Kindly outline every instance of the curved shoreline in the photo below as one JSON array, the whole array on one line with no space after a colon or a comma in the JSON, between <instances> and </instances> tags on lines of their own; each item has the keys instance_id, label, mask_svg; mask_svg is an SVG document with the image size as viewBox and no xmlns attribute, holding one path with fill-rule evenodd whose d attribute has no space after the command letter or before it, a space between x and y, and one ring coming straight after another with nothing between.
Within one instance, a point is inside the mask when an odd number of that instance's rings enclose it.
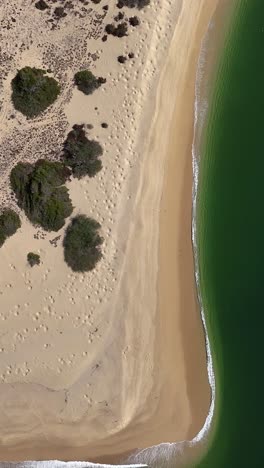
<instances>
[{"instance_id":1,"label":"curved shoreline","mask_svg":"<svg viewBox=\"0 0 264 468\"><path fill-rule=\"evenodd\" d=\"M206 0L201 8L203 15L200 11L200 17L195 26L195 31L188 31L192 36L192 41L189 45L190 50L189 51L191 58L189 55L188 57L184 56L184 47L182 52L183 56L183 61L186 61L184 71L179 78L180 82L178 92L180 96L182 88L180 86L187 87L191 87L189 79L191 75L191 82L195 84L195 76L197 53L197 43L200 50L199 42L204 34L204 28L208 23L210 15L209 7L213 9L212 2L209 2ZM196 421L192 421L192 411L198 411L194 404L190 404L190 400L194 395L190 396L186 390L186 393L189 397L189 401L186 402L189 407L189 412L185 422L186 440L192 438L197 432L197 428L201 427L201 422L207 412L207 411L203 411L202 414L196 414L197 418ZM174 348L173 345L171 348L170 345L171 341L165 344L168 346L169 353L167 357L170 356L170 366L167 361L166 364L168 365L167 370L169 379L177 377L175 374ZM175 423L173 420L169 428L166 427L166 436L163 437L168 441L175 442ZM187 103L183 103L177 107L179 107L178 111L172 110L177 113L177 118L175 118L175 113L173 120L175 125L177 119L182 119L182 110L187 108L183 105ZM185 200L183 196L184 191L181 191L181 208L180 206L181 214L181 220L185 217L186 213L184 208L184 204ZM167 330L163 338L168 335L166 333L171 333L173 330L172 323L174 323L173 320L169 323ZM192 179L191 166L191 157L188 161L188 180L191 176ZM199 344L198 342L200 338L203 340L201 322L200 324L199 338L198 340L196 335L197 343L198 348L201 344L201 341ZM166 389L163 388L163 393L162 400L166 405L167 397ZM190 234L190 223L191 217L184 221L186 222L187 230L189 229ZM186 143L189 152L191 144L191 133L190 137ZM165 111L163 118L165 126L167 126L167 115ZM177 53L179 45L176 40L174 46L174 51ZM181 134L181 127L179 126L176 133L180 138ZM170 83L173 85L173 80L171 75L168 79L167 84ZM162 133L158 123L155 128L160 132L160 138L162 135ZM204 350L200 349L200 359L203 359ZM158 145L157 150L160 150L160 145L159 138L157 138L156 141ZM154 420L154 423L157 422L159 413L156 413ZM191 249L191 245L189 243L189 250L188 256L192 253ZM189 94L192 95L194 94L194 86ZM118 434L117 435L112 438L117 441L118 439ZM172 334L170 340L175 338L174 332ZM183 368L182 375L186 372L186 368ZM166 353L163 358L165 363L166 360ZM206 400L203 405L205 410L206 404ZM191 199L191 192L187 191L190 197ZM192 44L196 44L194 48L192 48ZM191 116L187 113L187 119ZM164 440L162 435L160 436L161 440ZM192 274L190 270L187 275ZM179 357L182 358L184 363L184 356ZM174 375L169 375L174 371ZM173 150L174 146L173 144L171 148ZM200 320L197 314L196 318ZM146 448L144 452L150 449ZM159 310L161 312L161 307L160 305ZM193 285L195 286L193 277ZM166 243L167 250L169 250L167 245ZM169 317L172 318L172 313ZM127 427L128 432L130 427ZM75 447L76 451L79 448ZM191 100L192 104L193 106L193 100ZM169 67L168 63L166 67ZM190 181L189 179L188 183L189 185ZM160 312L160 318L162 316ZM206 398L208 399L208 393ZM161 406L161 412L162 410L162 404ZM99 447L97 451L99 453ZM194 388L194 393L196 393L195 390ZM174 445L179 445L177 444L171 444ZM177 85L174 83L175 87ZM155 134L155 129L153 131ZM185 175L187 173L184 171ZM164 179L164 184L166 185ZM175 178L173 182L175 183ZM169 131L172 132L172 129ZM158 353L158 350L155 351ZM179 180L181 179L179 176ZM176 400L172 400L172 402ZM174 243L175 245L175 238ZM167 97L170 98L170 96ZM180 98L183 99L183 97ZM174 102L173 105L174 108ZM168 173L168 167L167 170ZM188 284L187 287L188 290Z\"/></svg>"},{"instance_id":2,"label":"curved shoreline","mask_svg":"<svg viewBox=\"0 0 264 468\"><path fill-rule=\"evenodd\" d=\"M192 222L192 228L193 256L195 263L195 277L197 288L197 293L200 306L199 312L201 313L201 317L204 330L204 336L206 341L207 359L207 373L209 380L211 392L211 402L209 406L209 411L206 411L206 417L204 423L199 426L198 430L184 441L176 443L163 443L158 446L153 446L142 451L136 456L129 457L132 462L151 462L156 468L163 460L163 454L168 461L168 466L176 466L169 463L177 461L177 466L181 466L181 462L186 463L186 456L189 461L200 456L203 450L207 435L210 429L214 412L215 396L215 382L209 336L207 329L199 286L199 279L197 257L195 219L196 221L196 202L198 178L198 170L196 154L195 141L198 119L198 104L199 98L198 96L203 66L204 57L207 53L206 46L208 31L211 25L206 22L207 27L202 36L202 43L198 57L198 63L195 74L195 94L194 123L191 130L196 130L191 139L191 148L193 168L192 175L193 189L192 204L193 216L191 216ZM208 21L211 20L219 4L216 2L214 7L208 17ZM163 185L166 187L165 180ZM170 158L174 157L171 154ZM166 247L168 248L167 242Z\"/></svg>"}]
</instances>

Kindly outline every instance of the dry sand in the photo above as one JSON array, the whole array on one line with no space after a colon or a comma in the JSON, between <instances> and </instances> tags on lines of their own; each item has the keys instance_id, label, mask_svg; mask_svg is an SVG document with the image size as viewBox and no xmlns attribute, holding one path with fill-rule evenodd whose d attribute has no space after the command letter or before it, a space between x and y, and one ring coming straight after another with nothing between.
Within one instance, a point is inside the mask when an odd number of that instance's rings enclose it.
<instances>
[{"instance_id":1,"label":"dry sand","mask_svg":"<svg viewBox=\"0 0 264 468\"><path fill-rule=\"evenodd\" d=\"M126 16L138 15L142 24L136 28L129 27L129 37L118 39L110 36L106 42L101 41L105 24L119 11L111 0L107 14L102 8L103 3L85 7L80 3L52 28L45 12L39 12L30 1L20 0L15 2L5 0L0 7L2 49L0 67L3 77L1 123L1 204L16 207L9 194L8 175L11 167L19 160L33 161L43 157L58 158L65 135L74 123L93 124L89 134L104 146L103 169L94 179L70 182L69 187L76 213L91 215L102 224L104 258L92 273L75 274L64 264L61 244L63 232L48 234L32 227L24 217L21 230L0 249L0 375L1 459L94 459L166 441L178 441L193 437L203 424L209 407L210 392L207 379L204 340L195 291L191 239L191 151L195 73L201 40L218 0L154 1L141 12L124 8ZM15 112L10 101L10 81L16 70L25 65L51 68L64 85L61 97L44 115L32 122ZM73 72L89 66L96 74L107 78L107 82L91 96L85 96L72 87ZM39 267L30 268L26 263L27 251L40 252L42 262ZM117 63L117 55L135 52L135 57L122 64ZM102 122L109 123L107 130L100 127Z\"/></svg>"}]
</instances>

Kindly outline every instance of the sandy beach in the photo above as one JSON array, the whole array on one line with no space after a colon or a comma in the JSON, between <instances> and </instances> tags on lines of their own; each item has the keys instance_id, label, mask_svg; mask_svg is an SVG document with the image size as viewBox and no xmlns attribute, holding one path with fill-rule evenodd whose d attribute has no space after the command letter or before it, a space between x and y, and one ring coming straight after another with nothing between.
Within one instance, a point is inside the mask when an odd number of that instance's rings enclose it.
<instances>
[{"instance_id":1,"label":"sandy beach","mask_svg":"<svg viewBox=\"0 0 264 468\"><path fill-rule=\"evenodd\" d=\"M0 452L1 460L51 459L78 460L117 460L121 454L163 442L189 440L202 428L210 403L210 392L207 375L204 336L196 296L191 239L193 110L196 66L202 39L218 0L154 1L142 10L123 8L126 18L137 14L141 24L135 28L130 25L127 38L110 37L103 43L104 28L119 11L112 0L108 2L108 10L102 10L103 3L78 6L57 22L51 23L47 12L39 12L33 4L20 0L15 3L6 0L1 7L3 55L0 62L2 81L1 105L1 206L17 207L9 186L9 171L17 161L35 161L42 157L57 160L66 134L74 124L92 124L89 135L100 142L104 149L102 171L92 179L73 180L68 183L75 214L83 213L98 220L102 224L103 258L93 272L82 274L72 273L63 260L62 240L64 231L49 234L35 227L22 215L22 228L0 248L0 413L1 417ZM29 121L13 108L10 99L10 82L17 69L26 65L50 68L64 86L57 102L39 118ZM89 67L98 75L106 78L106 83L91 96L85 96L72 85L73 72ZM26 253L33 250L40 254L41 265L31 269L26 262ZM134 57L121 64L116 57L134 52Z\"/></svg>"}]
</instances>

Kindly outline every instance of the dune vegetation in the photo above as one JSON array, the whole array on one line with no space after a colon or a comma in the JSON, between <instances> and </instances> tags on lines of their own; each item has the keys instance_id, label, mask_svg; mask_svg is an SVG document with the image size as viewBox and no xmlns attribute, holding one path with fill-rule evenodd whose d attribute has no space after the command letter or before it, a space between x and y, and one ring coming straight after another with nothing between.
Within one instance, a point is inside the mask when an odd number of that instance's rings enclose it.
<instances>
[{"instance_id":1,"label":"dune vegetation","mask_svg":"<svg viewBox=\"0 0 264 468\"><path fill-rule=\"evenodd\" d=\"M70 225L67 227L63 243L64 249L64 258L69 267L74 271L84 272L85 271L89 271L93 269L102 256L101 250L101 246L103 242L103 238L97 233L101 226L98 222L91 218L89 218L84 215L78 215L72 219Z\"/></svg>"},{"instance_id":2,"label":"dune vegetation","mask_svg":"<svg viewBox=\"0 0 264 468\"><path fill-rule=\"evenodd\" d=\"M57 98L60 92L60 85L55 79L46 75L46 71L41 69L33 68L27 66L19 70L16 75L11 84L12 86L12 99L14 107L28 117L32 118L38 115L49 107Z\"/></svg>"},{"instance_id":3,"label":"dune vegetation","mask_svg":"<svg viewBox=\"0 0 264 468\"><path fill-rule=\"evenodd\" d=\"M3 245L6 240L6 239L15 234L17 230L21 227L21 222L19 217L17 213L10 209L7 209L3 210L0 216L0 247Z\"/></svg>"},{"instance_id":4,"label":"dune vegetation","mask_svg":"<svg viewBox=\"0 0 264 468\"><path fill-rule=\"evenodd\" d=\"M66 218L71 214L73 209L71 201L69 197L68 190L63 184L67 181L70 175L70 170L59 162L52 162L44 160L38 160L35 164L25 163L19 163L12 169L10 177L11 185L12 189L15 193L18 205L25 213L32 223L42 226L45 230L52 231L57 231L63 227Z\"/></svg>"},{"instance_id":5,"label":"dune vegetation","mask_svg":"<svg viewBox=\"0 0 264 468\"><path fill-rule=\"evenodd\" d=\"M103 154L103 150L99 142L87 139L83 125L74 125L73 129L70 131L64 144L62 160L64 164L71 168L73 176L79 179L86 175L93 177L102 169L102 163L99 157Z\"/></svg>"},{"instance_id":6,"label":"dune vegetation","mask_svg":"<svg viewBox=\"0 0 264 468\"><path fill-rule=\"evenodd\" d=\"M91 71L87 70L81 70L74 75L74 81L78 89L87 95L91 94L102 85L106 81L104 78L100 77L97 78Z\"/></svg>"},{"instance_id":7,"label":"dune vegetation","mask_svg":"<svg viewBox=\"0 0 264 468\"><path fill-rule=\"evenodd\" d=\"M37 254L33 252L29 252L27 255L27 260L29 265L32 267L36 265L39 265L40 263L40 255Z\"/></svg>"},{"instance_id":8,"label":"dune vegetation","mask_svg":"<svg viewBox=\"0 0 264 468\"><path fill-rule=\"evenodd\" d=\"M13 167L10 174L10 184L18 205L24 212L33 225L40 226L47 231L58 231L64 226L66 218L72 214L73 208L68 189L65 185L66 181L72 176L79 179L85 176L93 177L102 169L102 163L100 158L104 152L99 142L88 138L85 132L84 125L74 125L72 129L68 134L62 149L61 161L57 162L41 159L34 163L20 162ZM48 76L44 70L27 66L19 70L12 81L12 99L14 107L29 118L37 116L54 103L60 92L60 84L53 78ZM73 271L88 271L93 269L102 256L100 247L104 240L98 233L101 225L94 220L83 215L79 215L72 219L66 231L63 243L65 261ZM90 94L107 81L103 78L94 76L89 70L83 70L76 73L74 77L75 85L85 94ZM20 227L20 220L17 214L10 210L6 210L0 217L0 245ZM28 264L32 267L40 264L40 255L30 251L27 255ZM102 127L107 128L107 124L103 122ZM45 5L39 1L38 6Z\"/></svg>"}]
</instances>

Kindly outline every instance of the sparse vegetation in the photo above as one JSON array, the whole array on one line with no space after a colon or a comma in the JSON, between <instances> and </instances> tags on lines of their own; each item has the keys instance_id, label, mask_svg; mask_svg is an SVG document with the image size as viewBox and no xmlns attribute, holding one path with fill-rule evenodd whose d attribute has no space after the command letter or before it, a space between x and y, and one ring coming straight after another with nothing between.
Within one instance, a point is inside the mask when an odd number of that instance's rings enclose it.
<instances>
[{"instance_id":1,"label":"sparse vegetation","mask_svg":"<svg viewBox=\"0 0 264 468\"><path fill-rule=\"evenodd\" d=\"M42 226L45 230L52 231L57 231L63 227L66 218L71 214L73 209L71 201L68 194L68 189L63 185L70 176L70 171L62 163L39 160L35 164L23 163L19 163L12 169L10 177L11 185L17 199L18 206L24 210L27 216L32 223Z\"/></svg>"},{"instance_id":2,"label":"sparse vegetation","mask_svg":"<svg viewBox=\"0 0 264 468\"><path fill-rule=\"evenodd\" d=\"M63 243L65 261L72 270L80 272L89 271L93 269L102 256L101 250L101 246L103 242L103 238L97 233L100 228L100 224L96 221L83 215L79 215L72 219L72 220L66 231Z\"/></svg>"},{"instance_id":3,"label":"sparse vegetation","mask_svg":"<svg viewBox=\"0 0 264 468\"><path fill-rule=\"evenodd\" d=\"M21 222L19 216L13 210L9 209L5 209L0 216L0 247L3 245L6 239L14 234L21 226Z\"/></svg>"},{"instance_id":4,"label":"sparse vegetation","mask_svg":"<svg viewBox=\"0 0 264 468\"><path fill-rule=\"evenodd\" d=\"M87 95L91 94L103 84L106 80L101 77L97 78L98 77L94 76L92 72L88 70L84 70L77 72L74 77L74 79L75 83L80 91Z\"/></svg>"},{"instance_id":5,"label":"sparse vegetation","mask_svg":"<svg viewBox=\"0 0 264 468\"><path fill-rule=\"evenodd\" d=\"M15 108L28 117L33 118L49 107L56 99L60 92L60 87L58 83L54 78L46 76L45 70L29 67L25 67L20 70L12 81L12 100Z\"/></svg>"},{"instance_id":6,"label":"sparse vegetation","mask_svg":"<svg viewBox=\"0 0 264 468\"><path fill-rule=\"evenodd\" d=\"M31 252L30 251L27 255L27 260L30 266L32 267L36 265L39 265L40 263L40 256L38 254Z\"/></svg>"},{"instance_id":7,"label":"sparse vegetation","mask_svg":"<svg viewBox=\"0 0 264 468\"><path fill-rule=\"evenodd\" d=\"M80 178L86 175L92 177L101 170L102 164L99 158L103 153L101 145L96 140L90 140L86 137L83 125L75 125L68 135L64 145L63 160L64 164L70 167L74 177Z\"/></svg>"}]
</instances>

